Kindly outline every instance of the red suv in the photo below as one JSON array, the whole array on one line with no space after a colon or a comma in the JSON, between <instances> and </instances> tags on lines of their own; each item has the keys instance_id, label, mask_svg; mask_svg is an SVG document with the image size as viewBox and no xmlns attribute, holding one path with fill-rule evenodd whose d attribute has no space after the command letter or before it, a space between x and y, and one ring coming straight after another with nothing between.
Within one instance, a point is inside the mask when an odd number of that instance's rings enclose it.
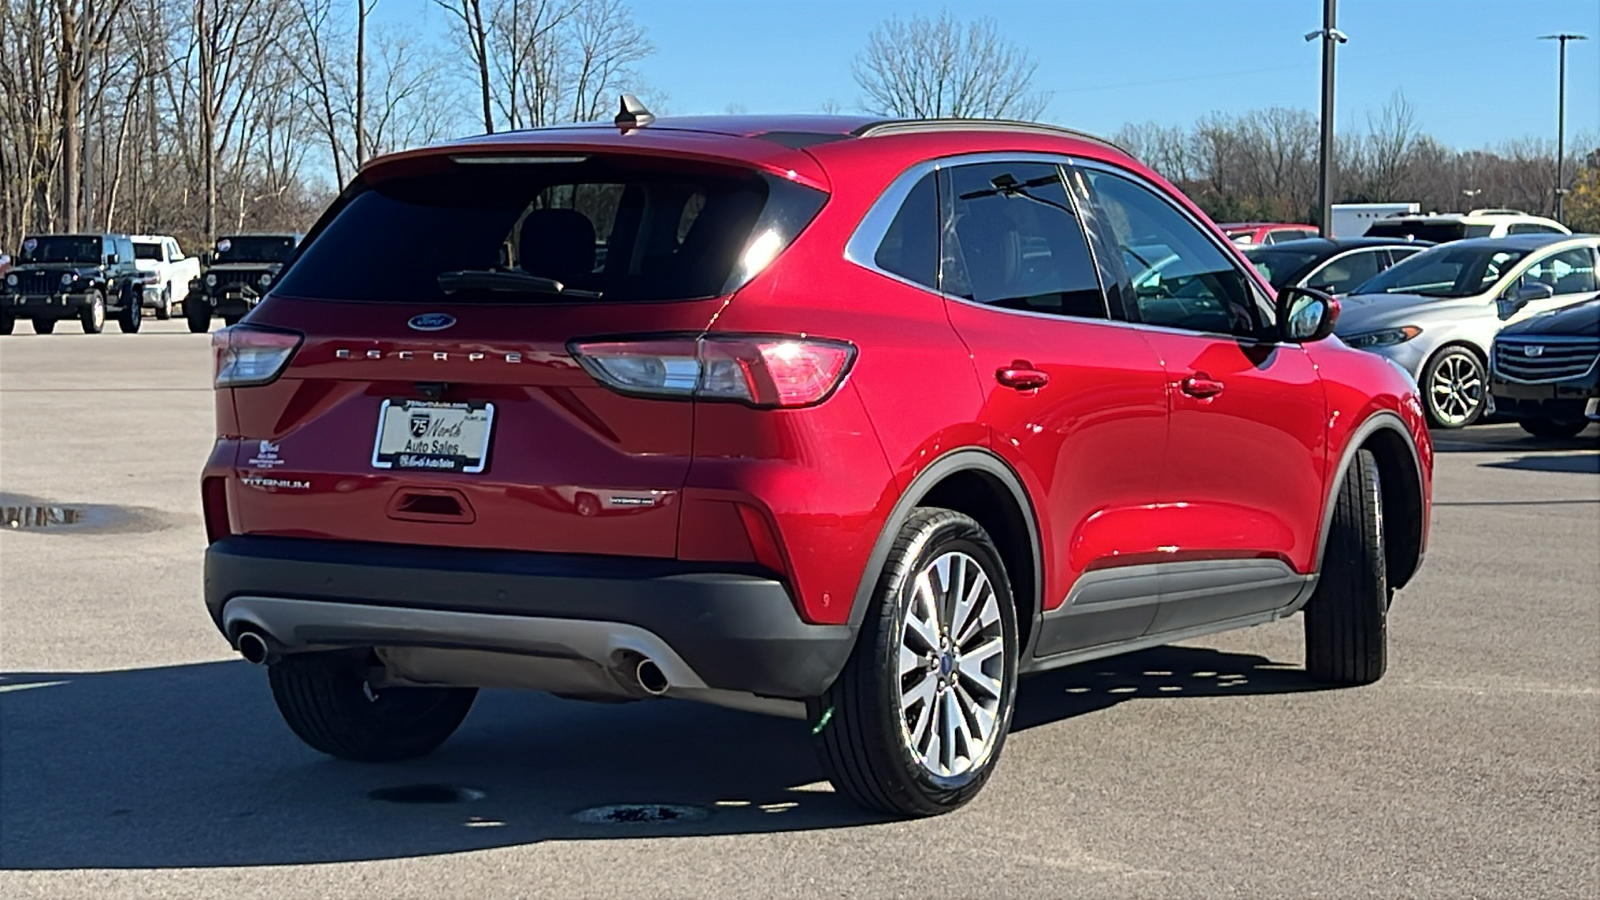
<instances>
[{"instance_id":1,"label":"red suv","mask_svg":"<svg viewBox=\"0 0 1600 900\"><path fill-rule=\"evenodd\" d=\"M318 222L261 305L215 338L218 438L204 474L207 603L217 626L248 660L268 665L272 691L289 726L310 746L343 759L386 760L427 754L454 732L481 687L520 687L588 700L676 697L809 719L827 774L842 793L891 814L934 815L970 800L994 769L1011 719L1018 675L1304 613L1309 676L1327 683L1367 684L1383 675L1389 599L1419 568L1428 530L1432 452L1413 382L1393 364L1327 339L1338 305L1315 290L1272 291L1190 201L1112 144L1058 128L989 122L744 117L662 120L624 113L617 123L498 134L373 161Z\"/></svg>"}]
</instances>

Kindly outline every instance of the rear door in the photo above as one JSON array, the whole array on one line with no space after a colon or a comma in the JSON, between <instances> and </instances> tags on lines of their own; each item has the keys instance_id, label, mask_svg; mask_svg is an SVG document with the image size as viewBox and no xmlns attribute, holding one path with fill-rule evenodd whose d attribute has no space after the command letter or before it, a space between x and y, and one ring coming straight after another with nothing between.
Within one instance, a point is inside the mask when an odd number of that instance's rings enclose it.
<instances>
[{"instance_id":1,"label":"rear door","mask_svg":"<svg viewBox=\"0 0 1600 900\"><path fill-rule=\"evenodd\" d=\"M1108 167L1082 170L1108 241L1118 247L1131 302L1124 314L1138 322L1164 363L1172 413L1156 506L1146 524L1162 550L1160 610L1150 630L1160 633L1280 608L1294 598L1311 566L1322 506L1327 403L1314 365L1300 346L1275 344L1269 337L1273 313L1265 293L1205 227L1150 185ZM1164 247L1171 255L1155 261L1145 248Z\"/></svg>"},{"instance_id":2,"label":"rear door","mask_svg":"<svg viewBox=\"0 0 1600 900\"><path fill-rule=\"evenodd\" d=\"M970 351L985 400L982 415L994 431L993 447L1020 473L1035 500L1045 551L1045 616L1036 645L1037 656L1139 637L1152 621L1158 599L1157 580L1138 565L1149 561L1157 546L1149 527L1166 437L1166 397L1160 360L1139 332L1110 320L1106 299L1079 217L1056 164L1044 160L958 165L942 174L941 287L952 323Z\"/></svg>"},{"instance_id":3,"label":"rear door","mask_svg":"<svg viewBox=\"0 0 1600 900\"><path fill-rule=\"evenodd\" d=\"M567 351L573 339L660 332L700 333L720 310L749 237L781 211L803 213L802 224L821 206L821 193L754 172L672 167L631 158L522 159L492 165L427 158L411 170L347 194L250 319L249 326L286 329L305 337L281 378L267 385L235 389L238 490L232 495L236 529L246 533L415 544L671 557L676 547L679 495L691 459L692 402L624 395L599 385ZM659 366L633 375L669 384L684 373Z\"/></svg>"}]
</instances>

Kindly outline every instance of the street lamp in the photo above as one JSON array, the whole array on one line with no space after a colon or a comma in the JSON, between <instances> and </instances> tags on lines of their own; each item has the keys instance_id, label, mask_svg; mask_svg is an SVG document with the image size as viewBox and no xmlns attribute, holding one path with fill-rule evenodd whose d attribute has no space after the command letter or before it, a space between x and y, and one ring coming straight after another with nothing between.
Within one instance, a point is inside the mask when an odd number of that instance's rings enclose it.
<instances>
[{"instance_id":1,"label":"street lamp","mask_svg":"<svg viewBox=\"0 0 1600 900\"><path fill-rule=\"evenodd\" d=\"M1561 33L1538 37L1539 40L1554 40L1559 42L1558 121L1558 153L1555 192L1555 216L1558 221L1563 220L1564 178L1564 135L1565 113L1565 83L1567 42L1575 40L1580 41L1588 39L1586 35L1572 33Z\"/></svg>"},{"instance_id":2,"label":"street lamp","mask_svg":"<svg viewBox=\"0 0 1600 900\"><path fill-rule=\"evenodd\" d=\"M1335 52L1337 45L1348 41L1348 36L1336 28L1336 0L1324 0L1323 28L1305 34L1305 41L1322 39L1322 89L1320 119L1319 202L1320 227L1323 237L1331 236L1331 184L1334 149L1334 108Z\"/></svg>"},{"instance_id":3,"label":"street lamp","mask_svg":"<svg viewBox=\"0 0 1600 900\"><path fill-rule=\"evenodd\" d=\"M1478 189L1462 189L1462 194L1468 198L1468 205L1469 209L1473 204L1477 196L1481 195L1483 189Z\"/></svg>"}]
</instances>

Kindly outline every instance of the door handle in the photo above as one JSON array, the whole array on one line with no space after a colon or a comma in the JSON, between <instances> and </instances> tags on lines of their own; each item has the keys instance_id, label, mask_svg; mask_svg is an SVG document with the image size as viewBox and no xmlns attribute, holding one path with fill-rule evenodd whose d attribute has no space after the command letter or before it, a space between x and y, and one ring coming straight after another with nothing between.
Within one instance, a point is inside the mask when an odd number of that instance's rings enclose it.
<instances>
[{"instance_id":1,"label":"door handle","mask_svg":"<svg viewBox=\"0 0 1600 900\"><path fill-rule=\"evenodd\" d=\"M1010 366L996 370L995 376L999 384L1021 391L1035 390L1048 384L1049 376L1046 372L1033 368L1026 361L1017 360Z\"/></svg>"},{"instance_id":2,"label":"door handle","mask_svg":"<svg viewBox=\"0 0 1600 900\"><path fill-rule=\"evenodd\" d=\"M1184 393L1197 398L1209 398L1220 394L1224 388L1223 383L1213 379L1203 373L1197 373L1189 376L1182 381L1180 386Z\"/></svg>"}]
</instances>

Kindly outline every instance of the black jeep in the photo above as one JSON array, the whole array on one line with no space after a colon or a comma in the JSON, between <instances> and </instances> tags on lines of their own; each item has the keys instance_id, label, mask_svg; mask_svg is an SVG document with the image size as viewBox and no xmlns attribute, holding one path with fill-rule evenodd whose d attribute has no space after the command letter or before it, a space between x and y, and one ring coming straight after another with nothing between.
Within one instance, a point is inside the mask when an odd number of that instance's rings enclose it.
<instances>
[{"instance_id":1,"label":"black jeep","mask_svg":"<svg viewBox=\"0 0 1600 900\"><path fill-rule=\"evenodd\" d=\"M217 241L215 251L202 254L202 274L192 282L183 306L190 331L198 333L209 331L212 316L219 316L230 326L242 319L268 291L285 263L289 262L303 235L286 234L244 234L224 236Z\"/></svg>"},{"instance_id":2,"label":"black jeep","mask_svg":"<svg viewBox=\"0 0 1600 900\"><path fill-rule=\"evenodd\" d=\"M132 243L127 234L79 234L71 235L27 235L0 289L0 334L11 334L17 319L30 319L35 333L50 334L59 320L77 318L86 333L100 333L108 316L115 318L123 332L137 332L140 326L143 279L136 265Z\"/></svg>"}]
</instances>

